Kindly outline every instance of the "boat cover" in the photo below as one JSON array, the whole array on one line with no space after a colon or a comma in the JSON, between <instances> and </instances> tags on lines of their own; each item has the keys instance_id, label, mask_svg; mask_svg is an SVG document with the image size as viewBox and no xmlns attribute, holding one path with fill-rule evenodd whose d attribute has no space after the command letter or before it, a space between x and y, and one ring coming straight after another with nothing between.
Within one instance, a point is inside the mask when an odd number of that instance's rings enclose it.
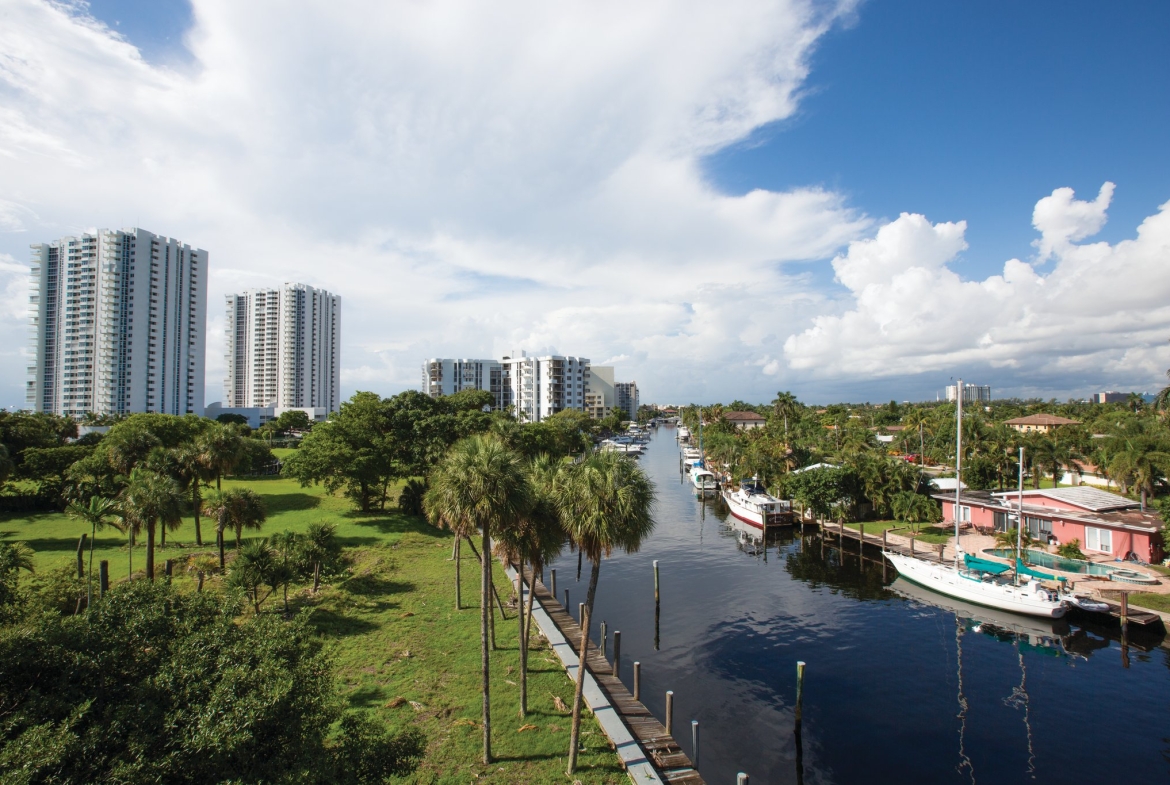
<instances>
[{"instance_id":1,"label":"boat cover","mask_svg":"<svg viewBox=\"0 0 1170 785\"><path fill-rule=\"evenodd\" d=\"M1017 557L1017 572L1022 575L1027 575L1042 580L1058 581L1065 582L1067 579L1063 577L1059 577L1039 571L1029 567Z\"/></svg>"},{"instance_id":2,"label":"boat cover","mask_svg":"<svg viewBox=\"0 0 1170 785\"><path fill-rule=\"evenodd\" d=\"M968 569L996 575L1002 574L1011 568L1007 565L976 557L969 554L964 554L964 558L965 564Z\"/></svg>"}]
</instances>

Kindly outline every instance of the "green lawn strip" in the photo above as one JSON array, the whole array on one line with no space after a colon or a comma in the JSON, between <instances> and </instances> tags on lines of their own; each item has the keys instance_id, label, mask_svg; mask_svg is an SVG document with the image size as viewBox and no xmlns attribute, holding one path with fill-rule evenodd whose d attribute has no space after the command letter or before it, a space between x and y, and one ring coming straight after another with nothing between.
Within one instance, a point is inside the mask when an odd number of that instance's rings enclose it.
<instances>
[{"instance_id":1,"label":"green lawn strip","mask_svg":"<svg viewBox=\"0 0 1170 785\"><path fill-rule=\"evenodd\" d=\"M306 585L290 589L291 610L306 608L336 657L338 679L352 707L374 713L394 729L413 724L428 734L428 756L415 774L402 780L411 783L481 782L572 782L565 777L570 719L554 708L553 695L571 706L573 686L555 655L536 634L530 651L529 716L519 719L517 623L514 609L505 623L496 618L497 651L492 654L493 751L499 761L488 767L481 765L479 612L478 607L479 563L466 546L462 549L463 611L454 610L454 570L451 535L413 517L391 512L360 513L346 499L328 496L320 487L301 488L295 481L278 478L223 481L224 488L249 486L264 498L270 515L261 533L245 532L245 540L288 530L303 532L312 521L333 521L352 564L347 577L327 586L314 598ZM26 542L37 551L34 559L38 572L74 563L78 536L89 528L61 513L0 516L0 540ZM584 783L620 783L628 780L600 727L587 711L583 724L583 747L576 779ZM214 555L214 526L204 518L204 548L195 548L193 520L189 517L156 554L160 576L164 560ZM110 529L98 534L94 555L95 573L100 559L110 560L111 581L127 576L127 550L124 536ZM194 571L179 567L174 579L180 590L195 590ZM501 597L507 602L512 588L498 563L494 574ZM134 568L141 572L145 562L145 547L134 548ZM261 607L265 613L280 610L280 597L274 595ZM205 590L219 590L221 578L209 578ZM229 533L229 559L234 548L234 535Z\"/></svg>"},{"instance_id":2,"label":"green lawn strip","mask_svg":"<svg viewBox=\"0 0 1170 785\"><path fill-rule=\"evenodd\" d=\"M903 536L911 535L916 524L907 524L899 521L867 521L860 523L845 523L846 528L858 530L860 525L864 525L867 535L879 535L885 530L889 530L894 533ZM928 524L917 524L921 527L915 539L920 542L935 544L947 543L953 538L953 534L946 533ZM828 524L829 532L836 528L837 524Z\"/></svg>"},{"instance_id":3,"label":"green lawn strip","mask_svg":"<svg viewBox=\"0 0 1170 785\"><path fill-rule=\"evenodd\" d=\"M1131 604L1163 612L1170 613L1170 595L1142 592L1134 592L1129 595Z\"/></svg>"},{"instance_id":4,"label":"green lawn strip","mask_svg":"<svg viewBox=\"0 0 1170 785\"><path fill-rule=\"evenodd\" d=\"M903 522L895 521L866 521L858 523L845 523L846 528L858 530L863 524L866 534L879 534L883 531L906 527Z\"/></svg>"}]
</instances>

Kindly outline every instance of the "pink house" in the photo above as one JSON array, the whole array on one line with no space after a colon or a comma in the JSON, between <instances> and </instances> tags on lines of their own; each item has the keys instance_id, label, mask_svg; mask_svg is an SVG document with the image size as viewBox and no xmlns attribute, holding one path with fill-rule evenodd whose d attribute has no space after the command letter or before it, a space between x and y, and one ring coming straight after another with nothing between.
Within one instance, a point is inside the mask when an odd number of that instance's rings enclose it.
<instances>
[{"instance_id":1,"label":"pink house","mask_svg":"<svg viewBox=\"0 0 1170 785\"><path fill-rule=\"evenodd\" d=\"M1110 556L1123 559L1132 553L1145 562L1157 563L1165 558L1160 535L1165 523L1153 512L1142 512L1138 503L1120 495L1089 486L1051 488L1023 491L1023 514L1026 530L1035 539L1057 546L1078 539L1082 551L1091 557ZM1003 531L1014 528L1018 507L1017 492L966 491L961 498L959 521L981 528ZM943 503L944 519L954 522L954 495L936 493L934 497Z\"/></svg>"}]
</instances>

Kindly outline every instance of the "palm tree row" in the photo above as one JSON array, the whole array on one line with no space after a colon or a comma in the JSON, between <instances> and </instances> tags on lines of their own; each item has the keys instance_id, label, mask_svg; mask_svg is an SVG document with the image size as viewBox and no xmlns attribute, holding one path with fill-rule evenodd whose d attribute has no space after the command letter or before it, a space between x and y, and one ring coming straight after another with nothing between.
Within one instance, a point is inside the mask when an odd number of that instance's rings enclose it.
<instances>
[{"instance_id":1,"label":"palm tree row","mask_svg":"<svg viewBox=\"0 0 1170 785\"><path fill-rule=\"evenodd\" d=\"M519 603L520 715L527 714L527 650L531 626L533 581L569 542L590 561L591 571L585 613L592 614L602 559L618 548L632 554L654 529L651 510L655 495L653 484L634 462L617 453L594 453L574 463L557 461L541 454L527 461L510 449L500 435L489 433L469 437L455 444L431 475L423 505L430 522L450 529L456 537L456 555L459 540L478 531L482 545L480 605L481 619L481 665L484 764L491 762L490 669L489 627L491 619L492 558L485 558L492 553L517 566L519 577L518 596L522 598L526 584L529 588L527 603ZM459 558L455 556L457 610L459 606ZM579 730L580 706L575 706L573 739ZM571 755L568 773L572 774L575 756Z\"/></svg>"}]
</instances>

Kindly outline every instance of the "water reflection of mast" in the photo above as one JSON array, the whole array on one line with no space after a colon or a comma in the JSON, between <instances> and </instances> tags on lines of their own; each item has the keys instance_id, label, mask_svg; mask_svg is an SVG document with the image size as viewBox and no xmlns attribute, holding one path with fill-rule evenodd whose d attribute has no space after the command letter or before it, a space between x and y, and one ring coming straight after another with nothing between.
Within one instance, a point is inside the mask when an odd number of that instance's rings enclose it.
<instances>
[{"instance_id":1,"label":"water reflection of mast","mask_svg":"<svg viewBox=\"0 0 1170 785\"><path fill-rule=\"evenodd\" d=\"M956 768L961 774L965 768L970 774L972 785L975 781L972 761L966 753L965 744L966 721L968 709L968 704L963 691L962 664L962 648L961 643L963 624L958 614L955 614L956 630L958 685L958 702L960 710L957 716L960 720L959 745L960 763Z\"/></svg>"},{"instance_id":2,"label":"water reflection of mast","mask_svg":"<svg viewBox=\"0 0 1170 785\"><path fill-rule=\"evenodd\" d=\"M1026 672L1023 654L1019 644L1019 632L1015 642L1021 674L1020 686L1013 688L1012 695L1004 700L1005 705L1015 708L1023 707L1027 742L1028 756L1028 766L1027 773L1035 780L1035 756L1032 731L1030 724L1030 700L1026 688Z\"/></svg>"}]
</instances>

